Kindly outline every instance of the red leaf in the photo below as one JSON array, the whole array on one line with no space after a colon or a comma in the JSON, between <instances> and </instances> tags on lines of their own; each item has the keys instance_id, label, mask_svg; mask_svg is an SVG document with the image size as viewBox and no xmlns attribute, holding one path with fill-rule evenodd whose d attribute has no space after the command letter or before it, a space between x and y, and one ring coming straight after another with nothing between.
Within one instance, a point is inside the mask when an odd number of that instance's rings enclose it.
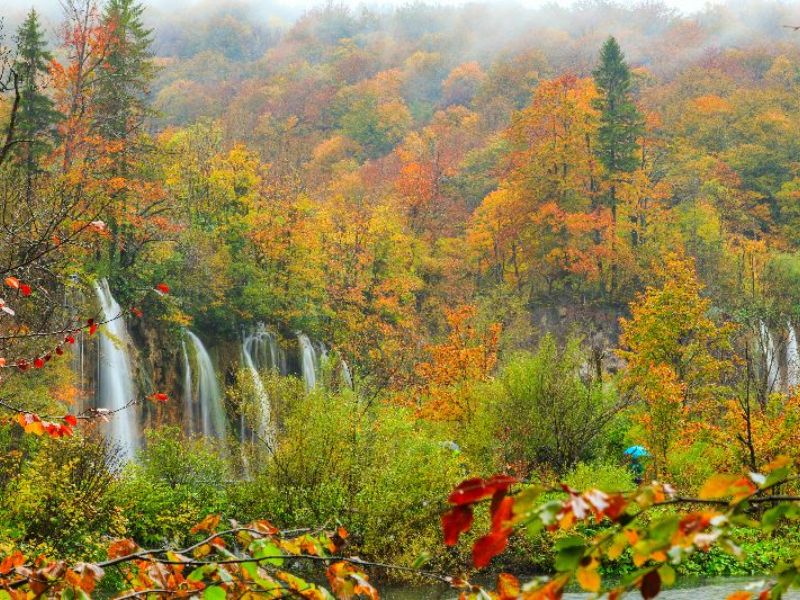
<instances>
[{"instance_id":1,"label":"red leaf","mask_svg":"<svg viewBox=\"0 0 800 600\"><path fill-rule=\"evenodd\" d=\"M31 295L31 288L29 285L25 284L20 284L20 285L19 289L23 296L27 296L26 297Z\"/></svg>"},{"instance_id":2,"label":"red leaf","mask_svg":"<svg viewBox=\"0 0 800 600\"><path fill-rule=\"evenodd\" d=\"M445 544L449 546L455 545L458 541L460 534L469 530L473 522L473 512L471 506L466 505L462 506L457 506L441 516Z\"/></svg>"},{"instance_id":3,"label":"red leaf","mask_svg":"<svg viewBox=\"0 0 800 600\"><path fill-rule=\"evenodd\" d=\"M500 499L496 502L493 500L491 511L492 517L492 532L498 532L504 530L509 522L512 518L514 501L512 497L504 496L495 496Z\"/></svg>"},{"instance_id":4,"label":"red leaf","mask_svg":"<svg viewBox=\"0 0 800 600\"><path fill-rule=\"evenodd\" d=\"M69 334L64 339L64 341L70 344L74 344L75 343L75 339L73 335Z\"/></svg>"},{"instance_id":5,"label":"red leaf","mask_svg":"<svg viewBox=\"0 0 800 600\"><path fill-rule=\"evenodd\" d=\"M45 363L44 359L40 357L36 357L33 362L33 367L39 369L43 367Z\"/></svg>"},{"instance_id":6,"label":"red leaf","mask_svg":"<svg viewBox=\"0 0 800 600\"><path fill-rule=\"evenodd\" d=\"M488 565L494 557L502 552L507 546L508 537L512 530L507 529L502 531L493 532L478 539L474 544L472 553L473 557L473 563L476 568L482 568Z\"/></svg>"},{"instance_id":7,"label":"red leaf","mask_svg":"<svg viewBox=\"0 0 800 600\"><path fill-rule=\"evenodd\" d=\"M169 398L168 399L168 394L159 392L160 393L155 393L150 396L150 399L154 401L161 402L167 402Z\"/></svg>"},{"instance_id":8,"label":"red leaf","mask_svg":"<svg viewBox=\"0 0 800 600\"><path fill-rule=\"evenodd\" d=\"M77 417L74 415L66 415L64 418L65 423L66 423L73 427L77 425Z\"/></svg>"},{"instance_id":9,"label":"red leaf","mask_svg":"<svg viewBox=\"0 0 800 600\"><path fill-rule=\"evenodd\" d=\"M62 347L61 346L57 346L55 349L55 353L59 356L64 354L64 351Z\"/></svg>"},{"instance_id":10,"label":"red leaf","mask_svg":"<svg viewBox=\"0 0 800 600\"><path fill-rule=\"evenodd\" d=\"M640 590L643 598L649 600L658 596L661 588L661 578L657 570L652 570L643 577Z\"/></svg>"},{"instance_id":11,"label":"red leaf","mask_svg":"<svg viewBox=\"0 0 800 600\"><path fill-rule=\"evenodd\" d=\"M162 294L169 294L170 290L169 286L164 283L160 283L155 286L156 290Z\"/></svg>"},{"instance_id":12,"label":"red leaf","mask_svg":"<svg viewBox=\"0 0 800 600\"><path fill-rule=\"evenodd\" d=\"M448 502L457 505L471 504L478 501L492 496L498 493L504 494L510 486L516 483L516 479L506 475L496 475L487 480L479 478L472 478L464 481L455 488L448 498Z\"/></svg>"},{"instance_id":13,"label":"red leaf","mask_svg":"<svg viewBox=\"0 0 800 600\"><path fill-rule=\"evenodd\" d=\"M137 317L140 318L143 316L143 312L138 308L137 307L133 307L130 309L132 314Z\"/></svg>"},{"instance_id":14,"label":"red leaf","mask_svg":"<svg viewBox=\"0 0 800 600\"><path fill-rule=\"evenodd\" d=\"M88 319L87 323L89 330L89 335L93 335L97 330L98 329L98 325L95 321L94 319Z\"/></svg>"},{"instance_id":15,"label":"red leaf","mask_svg":"<svg viewBox=\"0 0 800 600\"><path fill-rule=\"evenodd\" d=\"M18 359L16 363L16 364L19 369L23 371L28 370L29 366L28 362L24 359Z\"/></svg>"}]
</instances>

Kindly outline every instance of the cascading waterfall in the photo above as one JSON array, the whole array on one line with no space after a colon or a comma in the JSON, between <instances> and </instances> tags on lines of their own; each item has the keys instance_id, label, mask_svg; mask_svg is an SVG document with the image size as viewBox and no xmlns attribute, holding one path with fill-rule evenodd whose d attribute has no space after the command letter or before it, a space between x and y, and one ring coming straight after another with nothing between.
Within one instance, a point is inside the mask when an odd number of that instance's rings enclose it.
<instances>
[{"instance_id":1,"label":"cascading waterfall","mask_svg":"<svg viewBox=\"0 0 800 600\"><path fill-rule=\"evenodd\" d=\"M196 370L196 382L192 378L191 365L187 354L185 355L186 373L189 379L186 388L191 396L186 403L190 410L189 415L192 425L190 432L199 432L206 436L224 438L226 433L226 423L221 391L214 367L210 357L204 345L197 335L186 329L186 333L193 351Z\"/></svg>"},{"instance_id":2,"label":"cascading waterfall","mask_svg":"<svg viewBox=\"0 0 800 600\"><path fill-rule=\"evenodd\" d=\"M767 386L770 391L775 391L779 376L779 370L778 357L776 351L776 345L772 334L764 321L760 321L759 325L762 348L763 352L764 366L766 373Z\"/></svg>"},{"instance_id":3,"label":"cascading waterfall","mask_svg":"<svg viewBox=\"0 0 800 600\"><path fill-rule=\"evenodd\" d=\"M184 340L181 340L183 375L184 373L183 384L184 414L183 414L185 430L189 435L196 434L194 410L194 389L191 365L188 354L186 345Z\"/></svg>"},{"instance_id":4,"label":"cascading waterfall","mask_svg":"<svg viewBox=\"0 0 800 600\"><path fill-rule=\"evenodd\" d=\"M264 329L262 324L255 331L243 337L242 348L242 362L250 373L259 407L258 433L270 447L274 447L275 429L272 419L272 412L270 399L259 373L259 366L263 368L270 367L280 371L280 353L278 348L273 354L271 348L273 342L277 347L277 342L274 335ZM242 417L240 425L240 435L243 440L246 436L246 430L245 421ZM264 358L270 357L271 364L266 366ZM272 361L273 355L277 360Z\"/></svg>"},{"instance_id":5,"label":"cascading waterfall","mask_svg":"<svg viewBox=\"0 0 800 600\"><path fill-rule=\"evenodd\" d=\"M307 391L316 387L317 375L317 370L319 362L317 352L308 336L302 333L298 332L297 337L300 348L300 359L301 371Z\"/></svg>"},{"instance_id":6,"label":"cascading waterfall","mask_svg":"<svg viewBox=\"0 0 800 600\"><path fill-rule=\"evenodd\" d=\"M342 359L341 364L341 369L342 379L344 383L349 389L353 389L353 384L352 375L348 365L346 361Z\"/></svg>"},{"instance_id":7,"label":"cascading waterfall","mask_svg":"<svg viewBox=\"0 0 800 600\"><path fill-rule=\"evenodd\" d=\"M138 405L125 406L136 399L128 350L129 338L120 307L112 295L107 281L103 279L93 285L102 311L103 320L108 321L105 326L105 330L99 339L98 360L98 380L96 396L98 408L104 408L113 412L108 429L108 436L121 447L123 458L129 461L133 458L141 442Z\"/></svg>"},{"instance_id":8,"label":"cascading waterfall","mask_svg":"<svg viewBox=\"0 0 800 600\"><path fill-rule=\"evenodd\" d=\"M786 351L786 384L787 388L795 388L800 382L800 349L798 346L798 340L796 331L790 320L787 324L788 333Z\"/></svg>"}]
</instances>

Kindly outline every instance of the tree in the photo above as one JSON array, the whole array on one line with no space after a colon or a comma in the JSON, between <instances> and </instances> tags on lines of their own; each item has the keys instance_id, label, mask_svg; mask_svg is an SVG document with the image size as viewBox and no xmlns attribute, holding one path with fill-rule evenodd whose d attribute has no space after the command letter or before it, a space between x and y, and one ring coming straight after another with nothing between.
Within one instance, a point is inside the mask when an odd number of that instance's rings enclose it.
<instances>
[{"instance_id":1,"label":"tree","mask_svg":"<svg viewBox=\"0 0 800 600\"><path fill-rule=\"evenodd\" d=\"M148 102L149 86L155 74L155 68L150 47L152 41L151 32L142 23L143 5L133 0L108 0L102 16L102 22L109 34L105 58L97 85L95 100L95 127L104 138L116 141L128 141L133 136L139 134L145 119L150 113Z\"/></svg>"},{"instance_id":2,"label":"tree","mask_svg":"<svg viewBox=\"0 0 800 600\"><path fill-rule=\"evenodd\" d=\"M53 58L47 49L46 44L36 11L32 9L19 29L17 36L17 57L14 68L20 80L20 99L16 127L21 142L14 151L22 163L26 176L26 201L31 202L33 177L40 168L39 160L51 150L56 124L60 118L52 99L44 93L44 80L49 74L50 64Z\"/></svg>"},{"instance_id":3,"label":"tree","mask_svg":"<svg viewBox=\"0 0 800 600\"><path fill-rule=\"evenodd\" d=\"M725 388L720 381L731 367L729 334L732 326L717 323L709 317L710 300L701 296L702 287L694 268L693 260L673 255L667 258L659 273L663 279L661 287L648 287L630 307L631 318L621 319L620 356L628 362L623 381L625 387L635 393L644 404L640 417L646 432L646 442L654 454L657 472L666 465L669 451L689 415L700 414L725 395Z\"/></svg>"},{"instance_id":4,"label":"tree","mask_svg":"<svg viewBox=\"0 0 800 600\"><path fill-rule=\"evenodd\" d=\"M599 95L594 104L600 114L595 153L606 172L605 176L609 185L607 201L611 211L612 229L612 255L616 247L617 199L617 187L621 175L635 170L640 163L638 140L643 128L642 118L631 98L631 74L619 45L613 37L609 37L600 50L600 64L593 74ZM617 264L613 256L610 292L615 292Z\"/></svg>"}]
</instances>

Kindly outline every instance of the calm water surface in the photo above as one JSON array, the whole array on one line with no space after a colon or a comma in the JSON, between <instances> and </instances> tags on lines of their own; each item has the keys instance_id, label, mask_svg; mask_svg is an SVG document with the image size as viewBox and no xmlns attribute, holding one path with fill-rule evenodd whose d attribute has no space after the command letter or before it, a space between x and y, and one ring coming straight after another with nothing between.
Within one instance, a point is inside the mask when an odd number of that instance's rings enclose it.
<instances>
[{"instance_id":1,"label":"calm water surface","mask_svg":"<svg viewBox=\"0 0 800 600\"><path fill-rule=\"evenodd\" d=\"M726 579L704 582L699 582L690 586L664 590L657 598L665 600L724 600L732 593L739 590L744 590L754 581L743 579ZM449 588L425 587L408 587L406 588L391 588L381 590L381 598L388 600L452 600L458 597ZM591 595L582 593L566 593L563 598L567 600L584 600L592 597ZM800 600L800 592L792 592L783 597L789 600ZM633 600L642 597L636 590L624 597Z\"/></svg>"}]
</instances>

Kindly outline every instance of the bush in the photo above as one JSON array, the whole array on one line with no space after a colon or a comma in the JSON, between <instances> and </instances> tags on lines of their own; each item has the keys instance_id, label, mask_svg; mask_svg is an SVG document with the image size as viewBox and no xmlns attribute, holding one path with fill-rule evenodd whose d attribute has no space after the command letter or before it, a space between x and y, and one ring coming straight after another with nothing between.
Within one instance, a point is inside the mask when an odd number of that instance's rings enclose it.
<instances>
[{"instance_id":1,"label":"bush","mask_svg":"<svg viewBox=\"0 0 800 600\"><path fill-rule=\"evenodd\" d=\"M122 531L123 523L114 502L115 473L119 470L119 450L106 442L80 436L58 439L42 438L35 452L21 464L17 475L7 483L0 508L0 520L6 529L5 534L13 538L31 553L41 553L79 559L95 558L102 552L101 535L114 535Z\"/></svg>"},{"instance_id":2,"label":"bush","mask_svg":"<svg viewBox=\"0 0 800 600\"><path fill-rule=\"evenodd\" d=\"M185 543L189 529L208 514L221 514L231 517L227 492L231 478L229 468L222 449L211 440L186 437L178 428L169 427L147 432L145 448L139 452L138 463L127 464L115 491L116 499L126 519L128 535L144 546L157 546L168 542Z\"/></svg>"},{"instance_id":3,"label":"bush","mask_svg":"<svg viewBox=\"0 0 800 600\"><path fill-rule=\"evenodd\" d=\"M285 430L274 457L253 480L236 486L232 493L240 519L266 517L285 527L310 527L340 522L351 532L350 540L365 557L409 563L420 551L441 548L439 527L440 501L465 473L460 457L443 443L446 439L430 424L417 421L406 410L389 406L374 407L361 401L348 389L337 394L318 389L285 410Z\"/></svg>"},{"instance_id":4,"label":"bush","mask_svg":"<svg viewBox=\"0 0 800 600\"><path fill-rule=\"evenodd\" d=\"M596 488L606 492L626 492L634 489L635 487L630 470L624 466L607 462L578 463L564 478L564 482L574 489L581 490Z\"/></svg>"},{"instance_id":5,"label":"bush","mask_svg":"<svg viewBox=\"0 0 800 600\"><path fill-rule=\"evenodd\" d=\"M570 338L561 349L551 335L543 337L535 354L518 354L503 368L497 380L481 389L484 397L475 420L474 431L467 431L464 443L472 456L494 455L495 468L506 469L510 466L523 476L542 470L563 474L579 461L592 459L599 453L602 434L618 409L618 398L615 389L607 382L602 382L583 372L586 359L579 337Z\"/></svg>"}]
</instances>

